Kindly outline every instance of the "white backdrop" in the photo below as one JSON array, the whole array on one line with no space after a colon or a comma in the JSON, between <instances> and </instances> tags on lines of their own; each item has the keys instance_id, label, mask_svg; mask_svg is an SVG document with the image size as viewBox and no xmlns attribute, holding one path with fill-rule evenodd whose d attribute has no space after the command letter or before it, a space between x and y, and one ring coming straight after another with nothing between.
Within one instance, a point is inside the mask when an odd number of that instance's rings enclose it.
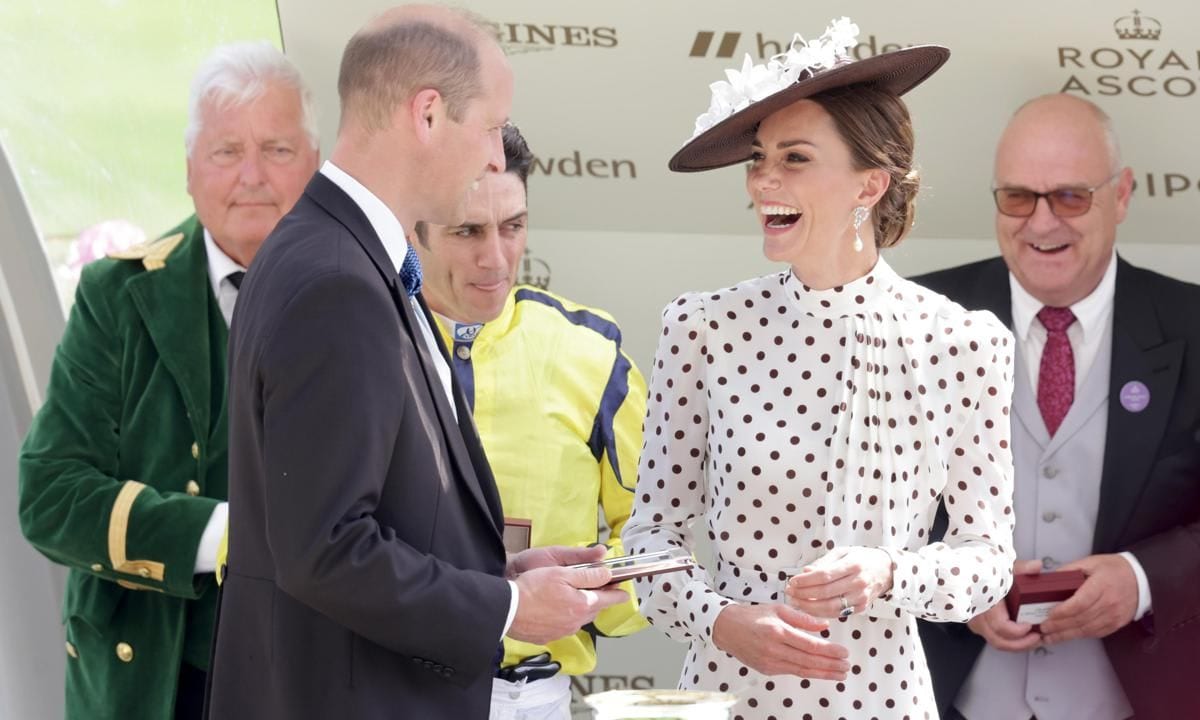
<instances>
[{"instance_id":1,"label":"white backdrop","mask_svg":"<svg viewBox=\"0 0 1200 720\"><path fill-rule=\"evenodd\" d=\"M795 31L818 36L832 18L846 14L861 27L859 56L920 42L939 42L953 50L947 67L907 97L916 127L923 185L914 233L890 258L901 272L919 272L993 254L990 185L993 146L1008 116L1025 99L1044 92L1067 91L1093 99L1111 114L1138 183L1133 208L1120 234L1120 250L1131 259L1186 279L1200 280L1200 249L1194 235L1200 223L1200 145L1194 141L1200 113L1200 3L1172 0L1134 14L1123 1L1046 3L1025 0L996 4L915 1L900 14L895 3L880 0L795 2L752 0L735 4L684 0L580 2L545 0L466 0L459 3L492 20L515 70L517 87L512 115L538 157L530 182L531 256L549 266L551 289L613 312L623 325L629 349L640 364L649 364L661 306L683 291L723 286L774 269L762 259L739 168L689 175L668 173L665 161L690 134L694 118L708 106L708 86L749 52L757 59L783 48ZM327 149L336 131L338 61L346 40L365 21L390 4L385 0L345 0L334 14L313 0L278 0L285 47L315 89Z\"/></svg>"},{"instance_id":2,"label":"white backdrop","mask_svg":"<svg viewBox=\"0 0 1200 720\"><path fill-rule=\"evenodd\" d=\"M993 145L1012 110L1033 95L1064 90L1092 99L1111 115L1138 184L1129 218L1119 232L1119 251L1132 262L1200 283L1200 147L1195 140L1200 111L1200 4L1187 0L1162 0L1135 15L1125 1L958 3L919 0L901 5L886 0L695 2L691 0L614 0L566 3L554 0L459 0L491 21L510 55L517 85L513 114L538 158L530 182L530 276L573 299L611 311L622 325L626 347L644 371L650 368L662 306L684 291L720 287L777 269L762 259L739 168L693 175L668 173L666 159L689 137L695 117L708 107L708 86L749 52L758 61L785 48L794 32L817 37L831 19L846 14L861 27L860 57L914 43L936 42L950 46L953 55L944 70L906 97L915 122L923 184L915 232L887 257L901 274L913 274L994 255L990 190ZM348 37L370 17L391 4L383 0L343 0L336 15L314 0L278 0L285 47L315 89L328 148L336 128L338 59ZM674 685L684 650L652 629L633 638L602 643L598 672L577 683L577 691Z\"/></svg>"}]
</instances>

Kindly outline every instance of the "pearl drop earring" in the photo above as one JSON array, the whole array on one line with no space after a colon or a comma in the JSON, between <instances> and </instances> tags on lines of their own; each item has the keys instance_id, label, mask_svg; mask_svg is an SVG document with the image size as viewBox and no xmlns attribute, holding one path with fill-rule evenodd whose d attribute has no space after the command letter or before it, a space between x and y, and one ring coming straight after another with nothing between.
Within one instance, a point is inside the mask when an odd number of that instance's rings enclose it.
<instances>
[{"instance_id":1,"label":"pearl drop earring","mask_svg":"<svg viewBox=\"0 0 1200 720\"><path fill-rule=\"evenodd\" d=\"M859 229L869 216L870 212L868 208L864 206L857 206L854 211L854 216L853 223L855 231L855 237L853 247L856 252L861 252L863 249L863 241L859 233Z\"/></svg>"}]
</instances>

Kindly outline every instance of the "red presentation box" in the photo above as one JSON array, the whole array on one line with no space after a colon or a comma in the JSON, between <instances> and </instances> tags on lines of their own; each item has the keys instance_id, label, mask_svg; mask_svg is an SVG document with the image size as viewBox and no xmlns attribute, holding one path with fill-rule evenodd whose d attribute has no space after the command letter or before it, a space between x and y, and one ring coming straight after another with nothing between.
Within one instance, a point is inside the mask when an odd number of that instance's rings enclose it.
<instances>
[{"instance_id":1,"label":"red presentation box","mask_svg":"<svg viewBox=\"0 0 1200 720\"><path fill-rule=\"evenodd\" d=\"M1078 570L1024 574L1014 575L1013 586L1005 600L1011 619L1015 622L1032 624L1036 626L1046 619L1052 609L1062 602L1069 599L1082 584L1086 578L1083 572Z\"/></svg>"},{"instance_id":2,"label":"red presentation box","mask_svg":"<svg viewBox=\"0 0 1200 720\"><path fill-rule=\"evenodd\" d=\"M503 541L506 552L516 554L531 547L531 520L518 518L504 517Z\"/></svg>"}]
</instances>

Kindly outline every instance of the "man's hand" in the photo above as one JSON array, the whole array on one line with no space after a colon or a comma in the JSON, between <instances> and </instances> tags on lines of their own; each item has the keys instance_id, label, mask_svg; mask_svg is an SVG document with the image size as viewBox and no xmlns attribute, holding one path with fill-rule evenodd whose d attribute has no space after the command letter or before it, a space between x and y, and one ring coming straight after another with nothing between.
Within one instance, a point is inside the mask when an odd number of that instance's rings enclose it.
<instances>
[{"instance_id":1,"label":"man's hand","mask_svg":"<svg viewBox=\"0 0 1200 720\"><path fill-rule=\"evenodd\" d=\"M1062 566L1060 570L1082 570L1087 578L1071 598L1054 608L1040 627L1046 644L1055 644L1079 638L1104 638L1132 621L1138 605L1138 587L1135 572L1127 560L1116 553L1089 556Z\"/></svg>"},{"instance_id":2,"label":"man's hand","mask_svg":"<svg viewBox=\"0 0 1200 720\"><path fill-rule=\"evenodd\" d=\"M772 603L755 605L732 604L721 610L713 627L713 644L749 667L765 675L792 675L814 679L845 680L849 668L847 648L812 634L827 629L829 623L782 604Z\"/></svg>"},{"instance_id":3,"label":"man's hand","mask_svg":"<svg viewBox=\"0 0 1200 720\"><path fill-rule=\"evenodd\" d=\"M603 560L608 550L603 544L587 547L551 546L532 548L507 557L506 576L513 580L517 575L536 568L579 564Z\"/></svg>"},{"instance_id":4,"label":"man's hand","mask_svg":"<svg viewBox=\"0 0 1200 720\"><path fill-rule=\"evenodd\" d=\"M874 599L892 587L891 557L882 549L862 547L836 548L789 578L785 590L789 604L814 617L839 618L847 606L857 613L863 612Z\"/></svg>"},{"instance_id":5,"label":"man's hand","mask_svg":"<svg viewBox=\"0 0 1200 720\"><path fill-rule=\"evenodd\" d=\"M1001 602L995 606L968 621L968 628L985 639L991 647L1010 652L1026 652L1040 645L1043 640L1042 634L1033 630L1030 624L1013 622L1010 618L1005 602ZM1042 572L1042 563L1038 560L1016 560L1013 569L1014 574L1034 574Z\"/></svg>"},{"instance_id":6,"label":"man's hand","mask_svg":"<svg viewBox=\"0 0 1200 720\"><path fill-rule=\"evenodd\" d=\"M536 567L521 572L515 579L520 595L516 615L507 635L514 639L540 645L574 633L591 621L605 608L627 601L630 597L622 590L605 588L612 580L609 568L568 568L555 565ZM593 552L603 548L593 548Z\"/></svg>"}]
</instances>

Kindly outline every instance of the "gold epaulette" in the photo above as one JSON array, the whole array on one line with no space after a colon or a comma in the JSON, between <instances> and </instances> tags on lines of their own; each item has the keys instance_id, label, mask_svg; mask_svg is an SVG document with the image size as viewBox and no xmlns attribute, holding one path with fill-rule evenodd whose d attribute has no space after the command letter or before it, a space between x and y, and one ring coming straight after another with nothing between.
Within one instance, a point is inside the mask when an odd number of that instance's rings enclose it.
<instances>
[{"instance_id":1,"label":"gold epaulette","mask_svg":"<svg viewBox=\"0 0 1200 720\"><path fill-rule=\"evenodd\" d=\"M166 259L184 239L184 233L179 233L137 245L124 250L107 253L107 257L122 260L141 260L148 271L152 271L164 268Z\"/></svg>"}]
</instances>

